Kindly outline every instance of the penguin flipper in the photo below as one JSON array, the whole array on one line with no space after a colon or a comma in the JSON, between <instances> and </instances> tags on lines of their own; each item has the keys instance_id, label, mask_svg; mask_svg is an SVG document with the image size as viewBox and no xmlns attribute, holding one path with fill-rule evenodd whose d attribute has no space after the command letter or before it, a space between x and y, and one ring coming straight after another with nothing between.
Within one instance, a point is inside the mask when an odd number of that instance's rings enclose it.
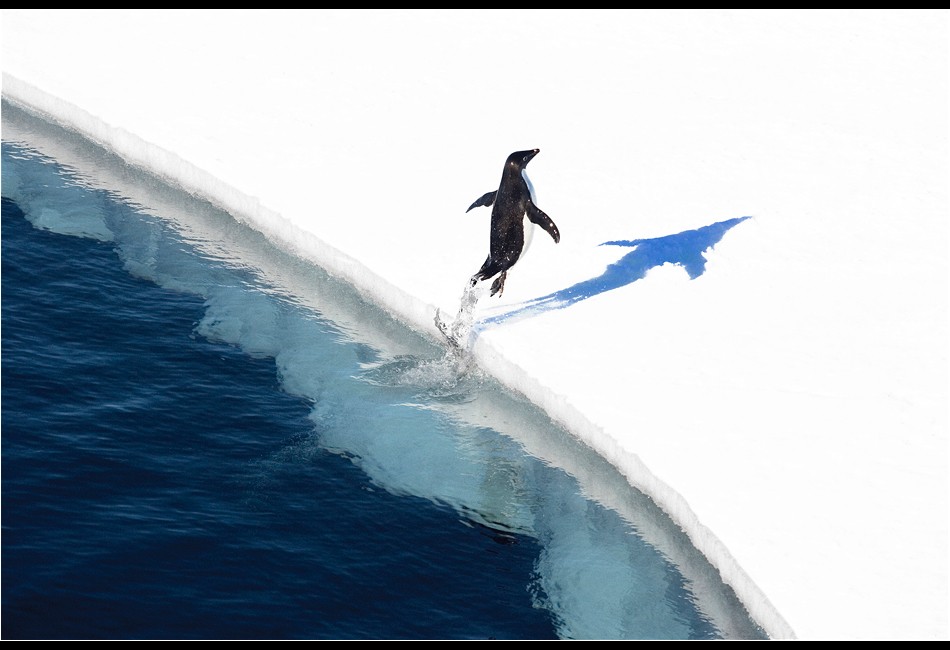
<instances>
[{"instance_id":1,"label":"penguin flipper","mask_svg":"<svg viewBox=\"0 0 950 650\"><path fill-rule=\"evenodd\" d=\"M534 205L530 200L527 205L527 216L530 221L540 226L554 239L555 243L558 243L560 238L559 230L553 221L541 210Z\"/></svg>"},{"instance_id":2,"label":"penguin flipper","mask_svg":"<svg viewBox=\"0 0 950 650\"><path fill-rule=\"evenodd\" d=\"M467 212L477 207L487 206L491 206L494 202L497 191L493 191L483 195L472 204L466 211Z\"/></svg>"}]
</instances>

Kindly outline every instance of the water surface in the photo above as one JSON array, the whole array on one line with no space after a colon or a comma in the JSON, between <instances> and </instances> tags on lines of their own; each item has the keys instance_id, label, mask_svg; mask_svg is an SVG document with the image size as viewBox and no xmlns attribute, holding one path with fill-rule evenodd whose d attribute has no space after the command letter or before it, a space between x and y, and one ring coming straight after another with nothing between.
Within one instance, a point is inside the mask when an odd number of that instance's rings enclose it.
<instances>
[{"instance_id":1,"label":"water surface","mask_svg":"<svg viewBox=\"0 0 950 650\"><path fill-rule=\"evenodd\" d=\"M607 464L527 402L398 322L310 262L287 254L235 218L117 161L102 150L3 104L3 392L3 638L753 638L761 636L731 592L667 517Z\"/></svg>"}]
</instances>

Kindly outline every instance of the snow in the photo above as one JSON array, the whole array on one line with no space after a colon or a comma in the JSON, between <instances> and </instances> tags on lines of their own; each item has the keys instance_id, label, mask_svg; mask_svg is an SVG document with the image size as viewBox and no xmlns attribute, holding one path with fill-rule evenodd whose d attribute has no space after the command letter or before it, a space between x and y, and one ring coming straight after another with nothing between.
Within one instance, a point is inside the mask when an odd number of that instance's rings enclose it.
<instances>
[{"instance_id":1,"label":"snow","mask_svg":"<svg viewBox=\"0 0 950 650\"><path fill-rule=\"evenodd\" d=\"M351 10L291 11L7 10L2 11L3 97L65 124L192 193L209 199L286 247L352 283L407 324L436 338L435 309L454 315L467 280L487 256L489 207L464 212L475 199L497 187L503 161L514 150L541 148L527 168L540 206L561 229L557 245L541 230L508 278L503 296L478 300L473 354L482 367L532 400L606 458L667 511L712 562L773 639L946 639L948 635L948 266L948 11L808 11L491 11ZM507 319L502 314L575 287L573 303L546 301Z\"/></svg>"}]
</instances>

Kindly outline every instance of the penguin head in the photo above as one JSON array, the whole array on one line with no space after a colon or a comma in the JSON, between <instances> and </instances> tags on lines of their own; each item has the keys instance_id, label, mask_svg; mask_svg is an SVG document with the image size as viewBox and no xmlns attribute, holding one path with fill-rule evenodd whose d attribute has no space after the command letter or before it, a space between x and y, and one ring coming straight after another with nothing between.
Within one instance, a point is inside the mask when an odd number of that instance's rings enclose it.
<instances>
[{"instance_id":1,"label":"penguin head","mask_svg":"<svg viewBox=\"0 0 950 650\"><path fill-rule=\"evenodd\" d=\"M506 162L506 166L514 169L523 170L530 160L539 153L540 149L532 149L534 150L517 151L509 155L509 156Z\"/></svg>"}]
</instances>

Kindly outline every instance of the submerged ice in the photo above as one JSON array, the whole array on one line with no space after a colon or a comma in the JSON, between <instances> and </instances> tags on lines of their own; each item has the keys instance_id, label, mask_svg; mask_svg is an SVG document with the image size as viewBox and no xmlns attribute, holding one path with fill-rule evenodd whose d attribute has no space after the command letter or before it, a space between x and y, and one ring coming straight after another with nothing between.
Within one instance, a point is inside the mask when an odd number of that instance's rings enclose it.
<instances>
[{"instance_id":1,"label":"submerged ice","mask_svg":"<svg viewBox=\"0 0 950 650\"><path fill-rule=\"evenodd\" d=\"M391 317L319 269L272 247L267 240L211 206L185 202L174 190L154 185L142 187L116 176L99 181L39 164L30 150L4 142L3 193L18 202L35 226L62 233L111 241L128 271L168 288L202 296L206 309L194 333L210 340L236 346L247 354L274 359L283 389L310 401L313 430L307 441L350 458L382 489L451 506L463 517L493 528L532 536L544 544L532 590L539 606L549 608L563 638L676 638L755 637L759 634L729 591L676 527L601 460L519 397L509 393L445 348L396 324ZM453 334L464 342L470 331L464 296ZM123 201L96 187L105 182L123 185ZM30 189L45 186L41 194Z\"/></svg>"}]
</instances>

